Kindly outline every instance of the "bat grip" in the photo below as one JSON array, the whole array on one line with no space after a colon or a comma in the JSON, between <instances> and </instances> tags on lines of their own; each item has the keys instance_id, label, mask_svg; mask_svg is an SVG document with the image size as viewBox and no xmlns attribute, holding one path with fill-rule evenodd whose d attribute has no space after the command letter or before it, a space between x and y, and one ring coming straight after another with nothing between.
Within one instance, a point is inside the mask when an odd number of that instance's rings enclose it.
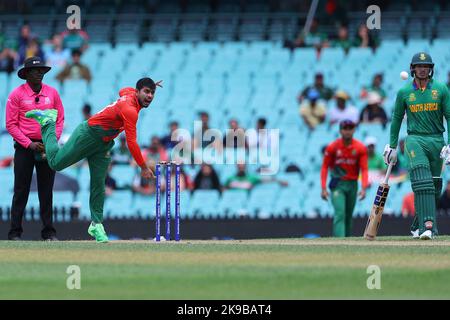
<instances>
[{"instance_id":1,"label":"bat grip","mask_svg":"<svg viewBox=\"0 0 450 320\"><path fill-rule=\"evenodd\" d=\"M383 184L388 184L389 178L390 177L393 166L393 165L394 164L390 163L387 169L387 171L384 179Z\"/></svg>"}]
</instances>

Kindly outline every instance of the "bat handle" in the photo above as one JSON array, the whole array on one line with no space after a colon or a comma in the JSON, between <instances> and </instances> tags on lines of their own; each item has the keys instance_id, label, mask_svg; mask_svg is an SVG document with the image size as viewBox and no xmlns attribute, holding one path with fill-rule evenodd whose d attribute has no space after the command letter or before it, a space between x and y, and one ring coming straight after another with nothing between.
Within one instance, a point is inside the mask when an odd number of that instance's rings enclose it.
<instances>
[{"instance_id":1,"label":"bat handle","mask_svg":"<svg viewBox=\"0 0 450 320\"><path fill-rule=\"evenodd\" d=\"M389 178L391 174L392 169L394 165L391 163L390 163L387 169L387 171L384 179L383 184L388 184Z\"/></svg>"}]
</instances>

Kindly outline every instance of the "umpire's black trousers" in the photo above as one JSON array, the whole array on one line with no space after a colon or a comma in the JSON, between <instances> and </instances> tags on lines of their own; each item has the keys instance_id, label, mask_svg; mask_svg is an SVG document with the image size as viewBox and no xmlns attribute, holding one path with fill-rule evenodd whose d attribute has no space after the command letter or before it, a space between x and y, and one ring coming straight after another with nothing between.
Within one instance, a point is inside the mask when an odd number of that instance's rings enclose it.
<instances>
[{"instance_id":1,"label":"umpire's black trousers","mask_svg":"<svg viewBox=\"0 0 450 320\"><path fill-rule=\"evenodd\" d=\"M53 226L53 188L55 173L48 165L47 161L39 161L35 160L35 155L34 151L30 149L26 149L19 144L15 142L14 169L14 192L11 209L11 228L8 234L8 240L16 237L20 237L23 231L22 226L22 222L29 195L33 172L34 167L36 167L38 194L40 206L40 216L43 223L43 228L40 234L44 240L56 235L56 231Z\"/></svg>"}]
</instances>

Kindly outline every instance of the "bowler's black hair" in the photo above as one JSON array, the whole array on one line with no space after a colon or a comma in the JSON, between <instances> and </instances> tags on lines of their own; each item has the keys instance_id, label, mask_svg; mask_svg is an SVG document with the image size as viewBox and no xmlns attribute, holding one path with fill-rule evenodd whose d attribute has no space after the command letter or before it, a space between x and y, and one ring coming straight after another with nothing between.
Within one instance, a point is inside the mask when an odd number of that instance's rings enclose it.
<instances>
[{"instance_id":1,"label":"bowler's black hair","mask_svg":"<svg viewBox=\"0 0 450 320\"><path fill-rule=\"evenodd\" d=\"M155 89L156 91L156 85L155 83L152 79L147 77L148 78L141 78L141 79L137 81L136 85L136 89L139 90L141 90L143 87L147 87L154 91Z\"/></svg>"}]
</instances>

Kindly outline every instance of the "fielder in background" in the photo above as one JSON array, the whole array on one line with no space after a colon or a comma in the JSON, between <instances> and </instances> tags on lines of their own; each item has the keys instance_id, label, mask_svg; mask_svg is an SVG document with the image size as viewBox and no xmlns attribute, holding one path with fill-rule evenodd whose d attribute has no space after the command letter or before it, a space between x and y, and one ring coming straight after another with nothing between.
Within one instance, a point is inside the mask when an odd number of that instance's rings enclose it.
<instances>
[{"instance_id":1,"label":"fielder in background","mask_svg":"<svg viewBox=\"0 0 450 320\"><path fill-rule=\"evenodd\" d=\"M367 150L363 143L353 138L354 133L357 125L351 120L343 120L340 124L340 131L341 137L327 146L324 157L321 172L321 179L322 191L321 196L324 200L328 200L329 194L326 186L329 167L331 170L331 179L329 183L329 188L331 192L331 201L334 208L333 232L333 236L338 237L347 237L352 235L352 216L356 201L358 190L358 177L361 170L362 176L362 187L359 193L360 200L364 199L368 185L368 159Z\"/></svg>"},{"instance_id":2,"label":"fielder in background","mask_svg":"<svg viewBox=\"0 0 450 320\"><path fill-rule=\"evenodd\" d=\"M407 121L407 131L408 135L405 142L405 149L409 162L408 169L414 194L414 203L416 214L411 227L412 238L419 238L425 240L431 239L438 233L436 219L436 205L439 200L442 188L442 180L441 176L443 159L447 165L450 164L450 146L445 146L443 135L445 130L443 122L444 116L449 127L450 121L450 101L448 89L445 84L433 80L434 64L430 55L426 53L417 53L412 58L410 66L410 72L414 80L403 87L398 91L391 124L389 144L385 146L384 155L384 160L386 164L397 162L397 146L401 124L406 111Z\"/></svg>"},{"instance_id":3,"label":"fielder in background","mask_svg":"<svg viewBox=\"0 0 450 320\"><path fill-rule=\"evenodd\" d=\"M49 166L56 171L60 171L87 157L90 173L90 197L89 201L92 221L87 232L99 242L108 242L108 238L103 226L103 209L105 197L105 180L111 159L110 152L114 144L114 140L124 129L128 148L134 159L141 169L141 176L145 178L154 178L153 173L144 160L136 138L136 128L139 112L150 105L155 94L156 86L160 86L161 81L156 83L151 78L143 78L136 82L136 88L125 88L120 90L119 94L120 98L115 102L109 105L86 121L82 122L74 131L62 148L58 147L55 131L55 122L58 111L54 109L44 110L32 110L26 113L26 117L35 119L40 124Z\"/></svg>"}]
</instances>

